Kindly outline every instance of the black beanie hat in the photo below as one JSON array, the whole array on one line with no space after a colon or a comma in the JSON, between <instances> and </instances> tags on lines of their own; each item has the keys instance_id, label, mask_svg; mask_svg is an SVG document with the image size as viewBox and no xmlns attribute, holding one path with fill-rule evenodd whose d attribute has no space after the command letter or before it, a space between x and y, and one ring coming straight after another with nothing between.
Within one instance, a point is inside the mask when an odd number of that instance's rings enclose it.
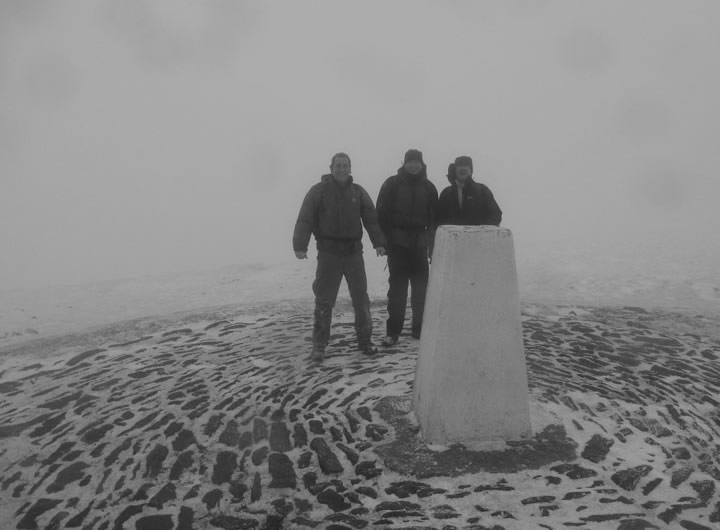
<instances>
[{"instance_id":1,"label":"black beanie hat","mask_svg":"<svg viewBox=\"0 0 720 530\"><path fill-rule=\"evenodd\" d=\"M422 152L418 150L414 149L410 149L405 153L403 165L409 161L414 160L421 162L423 164L424 164Z\"/></svg>"},{"instance_id":2,"label":"black beanie hat","mask_svg":"<svg viewBox=\"0 0 720 530\"><path fill-rule=\"evenodd\" d=\"M473 170L473 165L472 158L468 156L460 156L456 158L454 163L456 167L459 166L465 165L470 167L471 171Z\"/></svg>"}]
</instances>

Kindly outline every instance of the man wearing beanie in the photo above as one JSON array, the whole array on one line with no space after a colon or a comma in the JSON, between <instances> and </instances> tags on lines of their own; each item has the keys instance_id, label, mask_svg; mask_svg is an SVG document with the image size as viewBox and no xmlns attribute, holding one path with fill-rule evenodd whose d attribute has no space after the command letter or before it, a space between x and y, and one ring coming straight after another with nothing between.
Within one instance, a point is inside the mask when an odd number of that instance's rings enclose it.
<instances>
[{"instance_id":1,"label":"man wearing beanie","mask_svg":"<svg viewBox=\"0 0 720 530\"><path fill-rule=\"evenodd\" d=\"M473 162L469 156L459 156L449 165L447 177L450 185L441 192L438 203L437 214L437 224L468 225L492 225L499 226L502 218L502 212L489 188L485 185L474 181L472 177L473 173Z\"/></svg>"},{"instance_id":2,"label":"man wearing beanie","mask_svg":"<svg viewBox=\"0 0 720 530\"><path fill-rule=\"evenodd\" d=\"M377 199L377 207L379 223L388 242L388 256L389 282L386 329L387 335L383 343L388 346L398 342L404 324L409 284L411 289L411 304L412 314L411 333L414 338L420 337L429 270L428 259L432 249L435 227L435 217L438 198L437 189L427 177L427 169L420 151L411 148L405 154L403 164L394 175L386 179L382 186Z\"/></svg>"},{"instance_id":3,"label":"man wearing beanie","mask_svg":"<svg viewBox=\"0 0 720 530\"><path fill-rule=\"evenodd\" d=\"M366 356L378 352L372 341L372 323L361 240L364 226L379 257L385 255L385 239L377 220L377 213L370 197L364 188L352 181L350 157L344 153L337 153L332 159L330 167L331 173L323 175L320 181L309 190L302 204L293 234L293 248L297 259L307 259L307 251L311 233L315 236L318 251L316 277L312 286L315 297L314 323L312 339L313 347L310 359L316 362L323 361L329 337L333 310L343 276L347 283L355 315L355 328L359 348Z\"/></svg>"}]
</instances>

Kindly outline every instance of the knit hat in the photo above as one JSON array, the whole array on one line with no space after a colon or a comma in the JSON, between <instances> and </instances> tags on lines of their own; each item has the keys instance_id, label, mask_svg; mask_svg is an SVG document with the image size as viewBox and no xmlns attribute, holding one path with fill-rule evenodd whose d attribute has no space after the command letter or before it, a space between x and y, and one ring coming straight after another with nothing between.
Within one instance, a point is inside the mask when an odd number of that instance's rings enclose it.
<instances>
[{"instance_id":1,"label":"knit hat","mask_svg":"<svg viewBox=\"0 0 720 530\"><path fill-rule=\"evenodd\" d=\"M460 156L456 158L454 163L455 167L461 166L465 165L470 167L471 171L473 170L473 165L472 158L468 156Z\"/></svg>"},{"instance_id":2,"label":"knit hat","mask_svg":"<svg viewBox=\"0 0 720 530\"><path fill-rule=\"evenodd\" d=\"M422 152L418 150L414 149L410 149L405 153L404 160L404 164L412 160L418 161L423 164L424 164Z\"/></svg>"}]
</instances>

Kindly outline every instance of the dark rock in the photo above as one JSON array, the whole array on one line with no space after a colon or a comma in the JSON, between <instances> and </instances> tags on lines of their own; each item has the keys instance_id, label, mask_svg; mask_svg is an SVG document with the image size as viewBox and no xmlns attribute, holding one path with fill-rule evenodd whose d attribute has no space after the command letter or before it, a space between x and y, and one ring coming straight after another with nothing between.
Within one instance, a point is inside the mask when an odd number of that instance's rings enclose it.
<instances>
[{"instance_id":1,"label":"dark rock","mask_svg":"<svg viewBox=\"0 0 720 530\"><path fill-rule=\"evenodd\" d=\"M521 504L526 505L530 504L547 503L551 502L555 500L555 496L539 496L535 497L532 497L521 500Z\"/></svg>"},{"instance_id":2,"label":"dark rock","mask_svg":"<svg viewBox=\"0 0 720 530\"><path fill-rule=\"evenodd\" d=\"M693 482L689 485L698 493L700 501L703 503L708 503L713 496L715 492L716 486L714 481L708 480Z\"/></svg>"},{"instance_id":3,"label":"dark rock","mask_svg":"<svg viewBox=\"0 0 720 530\"><path fill-rule=\"evenodd\" d=\"M254 442L257 443L262 440L267 439L268 435L267 426L266 422L260 418L254 418L253 425L253 434Z\"/></svg>"},{"instance_id":4,"label":"dark rock","mask_svg":"<svg viewBox=\"0 0 720 530\"><path fill-rule=\"evenodd\" d=\"M652 467L647 465L636 466L636 467L618 471L611 476L611 480L620 487L628 491L633 491L637 486L642 478L648 474L652 469Z\"/></svg>"},{"instance_id":5,"label":"dark rock","mask_svg":"<svg viewBox=\"0 0 720 530\"><path fill-rule=\"evenodd\" d=\"M346 502L344 497L331 488L326 488L317 495L318 502L326 505L335 512L340 512L352 508L350 504Z\"/></svg>"},{"instance_id":6,"label":"dark rock","mask_svg":"<svg viewBox=\"0 0 720 530\"><path fill-rule=\"evenodd\" d=\"M171 483L167 483L148 503L150 507L161 509L166 502L176 499L176 492L175 485Z\"/></svg>"},{"instance_id":7,"label":"dark rock","mask_svg":"<svg viewBox=\"0 0 720 530\"><path fill-rule=\"evenodd\" d=\"M120 530L125 528L125 523L132 517L139 514L143 512L143 507L142 503L137 505L132 505L126 506L124 510L119 514L114 523L114 530Z\"/></svg>"},{"instance_id":8,"label":"dark rock","mask_svg":"<svg viewBox=\"0 0 720 530\"><path fill-rule=\"evenodd\" d=\"M150 516L142 517L136 521L135 526L136 530L172 530L174 526L172 518L170 515L152 515Z\"/></svg>"},{"instance_id":9,"label":"dark rock","mask_svg":"<svg viewBox=\"0 0 720 530\"><path fill-rule=\"evenodd\" d=\"M421 510L421 505L407 501L385 501L378 504L375 508L375 512L390 511L413 510Z\"/></svg>"},{"instance_id":10,"label":"dark rock","mask_svg":"<svg viewBox=\"0 0 720 530\"><path fill-rule=\"evenodd\" d=\"M450 519L457 518L461 516L452 506L446 505L440 505L432 508L432 516L437 519Z\"/></svg>"},{"instance_id":11,"label":"dark rock","mask_svg":"<svg viewBox=\"0 0 720 530\"><path fill-rule=\"evenodd\" d=\"M82 524L89 513L94 503L90 502L86 508L80 512L70 519L68 521L66 524L66 528L79 528Z\"/></svg>"},{"instance_id":12,"label":"dark rock","mask_svg":"<svg viewBox=\"0 0 720 530\"><path fill-rule=\"evenodd\" d=\"M359 494L360 494L364 495L373 499L377 499L378 495L377 491L374 488L362 486L355 489L355 491Z\"/></svg>"},{"instance_id":13,"label":"dark rock","mask_svg":"<svg viewBox=\"0 0 720 530\"><path fill-rule=\"evenodd\" d=\"M173 449L178 452L183 451L193 444L197 444L195 436L193 432L189 430L183 430L173 442Z\"/></svg>"},{"instance_id":14,"label":"dark rock","mask_svg":"<svg viewBox=\"0 0 720 530\"><path fill-rule=\"evenodd\" d=\"M291 450L292 446L290 442L290 434L284 422L277 421L271 423L269 442L270 442L270 449L275 452L283 453Z\"/></svg>"},{"instance_id":15,"label":"dark rock","mask_svg":"<svg viewBox=\"0 0 720 530\"><path fill-rule=\"evenodd\" d=\"M581 455L582 457L595 463L599 463L605 459L610 449L615 442L611 439L605 438L598 434L595 434L587 443Z\"/></svg>"},{"instance_id":16,"label":"dark rock","mask_svg":"<svg viewBox=\"0 0 720 530\"><path fill-rule=\"evenodd\" d=\"M319 420L313 419L308 422L311 433L317 435L321 435L325 434L325 431L323 422Z\"/></svg>"},{"instance_id":17,"label":"dark rock","mask_svg":"<svg viewBox=\"0 0 720 530\"><path fill-rule=\"evenodd\" d=\"M203 431L203 434L209 437L215 434L221 425L223 418L223 414L217 414L210 417Z\"/></svg>"},{"instance_id":18,"label":"dark rock","mask_svg":"<svg viewBox=\"0 0 720 530\"><path fill-rule=\"evenodd\" d=\"M365 461L359 463L355 468L355 474L364 476L367 480L378 476L382 474L382 470L375 467L375 461Z\"/></svg>"},{"instance_id":19,"label":"dark rock","mask_svg":"<svg viewBox=\"0 0 720 530\"><path fill-rule=\"evenodd\" d=\"M323 472L327 474L341 473L343 472L343 468L336 456L328 446L324 439L319 437L316 437L311 441L310 446L316 453L318 457L320 467Z\"/></svg>"},{"instance_id":20,"label":"dark rock","mask_svg":"<svg viewBox=\"0 0 720 530\"><path fill-rule=\"evenodd\" d=\"M670 485L672 488L676 488L687 480L693 472L695 470L689 466L683 466L673 472L671 479Z\"/></svg>"},{"instance_id":21,"label":"dark rock","mask_svg":"<svg viewBox=\"0 0 720 530\"><path fill-rule=\"evenodd\" d=\"M207 510L209 511L217 507L219 503L223 496L223 491L219 489L215 489L208 492L203 496L202 501L206 506Z\"/></svg>"},{"instance_id":22,"label":"dark rock","mask_svg":"<svg viewBox=\"0 0 720 530\"><path fill-rule=\"evenodd\" d=\"M392 483L389 487L385 489L385 492L390 495L394 495L399 498L406 498L412 494L417 494L419 491L424 490L431 489L431 487L428 483L413 481L401 481Z\"/></svg>"},{"instance_id":23,"label":"dark rock","mask_svg":"<svg viewBox=\"0 0 720 530\"><path fill-rule=\"evenodd\" d=\"M302 453L298 459L298 468L301 469L305 469L310 466L312 459L312 453L308 451Z\"/></svg>"},{"instance_id":24,"label":"dark rock","mask_svg":"<svg viewBox=\"0 0 720 530\"><path fill-rule=\"evenodd\" d=\"M278 514L284 518L290 513L294 510L294 505L285 498L281 498L274 500L270 503Z\"/></svg>"},{"instance_id":25,"label":"dark rock","mask_svg":"<svg viewBox=\"0 0 720 530\"><path fill-rule=\"evenodd\" d=\"M251 498L250 502L253 503L258 501L261 497L262 491L261 486L261 482L260 473L256 472L253 479L253 483L251 489Z\"/></svg>"},{"instance_id":26,"label":"dark rock","mask_svg":"<svg viewBox=\"0 0 720 530\"><path fill-rule=\"evenodd\" d=\"M672 456L674 459L681 460L688 460L691 458L691 454L689 450L685 447L678 447L680 448L675 448L671 450Z\"/></svg>"},{"instance_id":27,"label":"dark rock","mask_svg":"<svg viewBox=\"0 0 720 530\"><path fill-rule=\"evenodd\" d=\"M239 449L242 450L247 448L253 445L253 433L248 431L241 434L237 444Z\"/></svg>"},{"instance_id":28,"label":"dark rock","mask_svg":"<svg viewBox=\"0 0 720 530\"><path fill-rule=\"evenodd\" d=\"M577 464L561 464L550 468L550 470L559 474L563 474L569 478L575 480L597 476L597 472L591 469L584 468Z\"/></svg>"},{"instance_id":29,"label":"dark rock","mask_svg":"<svg viewBox=\"0 0 720 530\"><path fill-rule=\"evenodd\" d=\"M290 488L294 489L296 486L296 477L292 462L288 456L282 453L272 453L268 459L269 471L272 478L269 487L274 488Z\"/></svg>"},{"instance_id":30,"label":"dark rock","mask_svg":"<svg viewBox=\"0 0 720 530\"><path fill-rule=\"evenodd\" d=\"M352 465L356 465L359 459L359 454L351 448L347 446L342 443L337 443L336 445L346 456Z\"/></svg>"},{"instance_id":31,"label":"dark rock","mask_svg":"<svg viewBox=\"0 0 720 530\"><path fill-rule=\"evenodd\" d=\"M228 490L233 499L233 502L241 502L248 490L248 488L243 482L235 481L231 481Z\"/></svg>"},{"instance_id":32,"label":"dark rock","mask_svg":"<svg viewBox=\"0 0 720 530\"><path fill-rule=\"evenodd\" d=\"M240 435L238 429L238 423L234 420L230 420L225 427L219 438L219 442L229 447L233 447L237 446L240 439Z\"/></svg>"},{"instance_id":33,"label":"dark rock","mask_svg":"<svg viewBox=\"0 0 720 530\"><path fill-rule=\"evenodd\" d=\"M82 462L76 462L61 470L58 474L54 482L46 488L48 493L56 493L63 490L70 483L81 480L85 476L83 471L89 467L89 465Z\"/></svg>"},{"instance_id":34,"label":"dark rock","mask_svg":"<svg viewBox=\"0 0 720 530\"><path fill-rule=\"evenodd\" d=\"M213 466L212 483L218 485L229 482L237 467L237 453L230 451L223 451L217 454L215 465Z\"/></svg>"},{"instance_id":35,"label":"dark rock","mask_svg":"<svg viewBox=\"0 0 720 530\"><path fill-rule=\"evenodd\" d=\"M302 447L306 445L308 440L307 436L307 432L302 424L294 424L293 429L294 447Z\"/></svg>"},{"instance_id":36,"label":"dark rock","mask_svg":"<svg viewBox=\"0 0 720 530\"><path fill-rule=\"evenodd\" d=\"M332 438L334 442L341 442L343 439L343 435L342 431L338 428L334 426L330 426L330 431Z\"/></svg>"},{"instance_id":37,"label":"dark rock","mask_svg":"<svg viewBox=\"0 0 720 530\"><path fill-rule=\"evenodd\" d=\"M269 452L269 448L267 446L263 446L253 451L251 458L252 463L256 466L260 466L265 460Z\"/></svg>"},{"instance_id":38,"label":"dark rock","mask_svg":"<svg viewBox=\"0 0 720 530\"><path fill-rule=\"evenodd\" d=\"M170 474L170 480L179 480L184 470L188 469L192 466L193 462L193 451L186 451L179 455L179 456L174 464L171 469Z\"/></svg>"},{"instance_id":39,"label":"dark rock","mask_svg":"<svg viewBox=\"0 0 720 530\"><path fill-rule=\"evenodd\" d=\"M346 524L349 527L354 528L359 530L366 527L369 523L363 520L344 513L334 513L325 518L325 522L338 522Z\"/></svg>"},{"instance_id":40,"label":"dark rock","mask_svg":"<svg viewBox=\"0 0 720 530\"><path fill-rule=\"evenodd\" d=\"M169 453L169 449L162 445L156 445L149 453L146 459L146 470L143 478L156 478L162 469L162 464Z\"/></svg>"},{"instance_id":41,"label":"dark rock","mask_svg":"<svg viewBox=\"0 0 720 530\"><path fill-rule=\"evenodd\" d=\"M357 414L363 419L368 422L372 422L372 416L369 408L365 406L364 406L357 408Z\"/></svg>"},{"instance_id":42,"label":"dark rock","mask_svg":"<svg viewBox=\"0 0 720 530\"><path fill-rule=\"evenodd\" d=\"M382 441L387 433L389 429L380 425L374 424L370 424L366 426L365 435L369 438L375 441Z\"/></svg>"},{"instance_id":43,"label":"dark rock","mask_svg":"<svg viewBox=\"0 0 720 530\"><path fill-rule=\"evenodd\" d=\"M697 523L690 521L684 520L679 523L682 528L686 530L713 530L712 528L707 526Z\"/></svg>"},{"instance_id":44,"label":"dark rock","mask_svg":"<svg viewBox=\"0 0 720 530\"><path fill-rule=\"evenodd\" d=\"M19 530L36 530L38 526L36 519L46 512L58 506L64 500L60 499L51 499L41 498L35 502L31 508L27 511L16 527Z\"/></svg>"},{"instance_id":45,"label":"dark rock","mask_svg":"<svg viewBox=\"0 0 720 530\"><path fill-rule=\"evenodd\" d=\"M662 477L657 477L649 482L643 487L642 491L643 495L647 496L648 495L653 491L655 490L658 485L663 481Z\"/></svg>"},{"instance_id":46,"label":"dark rock","mask_svg":"<svg viewBox=\"0 0 720 530\"><path fill-rule=\"evenodd\" d=\"M178 525L176 530L193 530L194 517L194 513L192 509L185 506L181 506L178 518Z\"/></svg>"}]
</instances>

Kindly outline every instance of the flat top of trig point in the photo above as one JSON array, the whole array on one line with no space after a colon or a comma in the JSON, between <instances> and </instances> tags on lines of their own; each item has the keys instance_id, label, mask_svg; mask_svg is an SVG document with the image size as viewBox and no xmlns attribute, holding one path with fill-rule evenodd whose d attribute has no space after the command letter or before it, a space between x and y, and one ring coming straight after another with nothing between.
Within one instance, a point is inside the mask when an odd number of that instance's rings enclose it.
<instances>
[{"instance_id":1,"label":"flat top of trig point","mask_svg":"<svg viewBox=\"0 0 720 530\"><path fill-rule=\"evenodd\" d=\"M491 225L481 225L477 226L463 225L442 225L438 227L438 231L446 231L454 235L461 233L481 233L485 235L494 235L497 237L507 237L512 235L510 230L508 228Z\"/></svg>"}]
</instances>

